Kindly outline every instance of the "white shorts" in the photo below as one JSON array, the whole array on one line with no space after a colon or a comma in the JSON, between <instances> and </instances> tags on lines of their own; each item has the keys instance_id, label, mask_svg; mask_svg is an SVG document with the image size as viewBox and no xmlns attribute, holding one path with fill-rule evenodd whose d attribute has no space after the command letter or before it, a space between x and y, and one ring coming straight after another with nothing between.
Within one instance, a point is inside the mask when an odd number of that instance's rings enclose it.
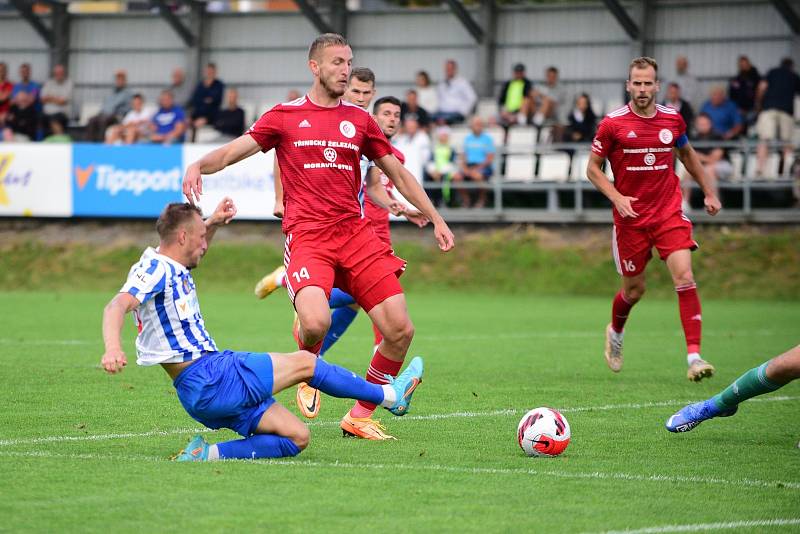
<instances>
[{"instance_id":1,"label":"white shorts","mask_svg":"<svg viewBox=\"0 0 800 534\"><path fill-rule=\"evenodd\" d=\"M761 112L758 116L756 124L756 129L759 139L763 141L779 140L786 142L791 141L794 127L794 120L789 114L783 111L775 109L769 109Z\"/></svg>"}]
</instances>

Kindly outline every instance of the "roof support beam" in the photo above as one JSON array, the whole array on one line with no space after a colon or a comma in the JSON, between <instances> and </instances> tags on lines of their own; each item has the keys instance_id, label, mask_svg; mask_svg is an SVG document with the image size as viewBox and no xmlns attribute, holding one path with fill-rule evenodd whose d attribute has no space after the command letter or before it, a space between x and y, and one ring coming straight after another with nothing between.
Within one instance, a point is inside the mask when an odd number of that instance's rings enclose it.
<instances>
[{"instance_id":1,"label":"roof support beam","mask_svg":"<svg viewBox=\"0 0 800 534\"><path fill-rule=\"evenodd\" d=\"M626 33L632 40L639 40L640 29L627 12L624 7L620 4L619 0L603 0L603 2L614 17L615 17Z\"/></svg>"},{"instance_id":2,"label":"roof support beam","mask_svg":"<svg viewBox=\"0 0 800 534\"><path fill-rule=\"evenodd\" d=\"M447 3L453 12L465 28L471 35L477 43L482 43L484 39L484 32L480 25L475 21L460 0L447 0Z\"/></svg>"},{"instance_id":3,"label":"roof support beam","mask_svg":"<svg viewBox=\"0 0 800 534\"><path fill-rule=\"evenodd\" d=\"M772 4L779 13L795 35L800 34L800 18L787 0L772 0Z\"/></svg>"},{"instance_id":4,"label":"roof support beam","mask_svg":"<svg viewBox=\"0 0 800 534\"><path fill-rule=\"evenodd\" d=\"M152 4L159 9L160 14L170 26L178 35L187 47L194 48L197 38L189 29L184 26L182 22L175 14L166 3L166 0L151 0Z\"/></svg>"},{"instance_id":5,"label":"roof support beam","mask_svg":"<svg viewBox=\"0 0 800 534\"><path fill-rule=\"evenodd\" d=\"M49 47L53 47L54 41L53 33L42 21L42 20L33 13L32 6L33 2L24 0L10 0L10 2L17 10L21 15L33 28L45 42Z\"/></svg>"},{"instance_id":6,"label":"roof support beam","mask_svg":"<svg viewBox=\"0 0 800 534\"><path fill-rule=\"evenodd\" d=\"M311 23L319 33L334 33L334 30L331 25L327 23L313 5L307 0L294 0L301 12Z\"/></svg>"}]
</instances>

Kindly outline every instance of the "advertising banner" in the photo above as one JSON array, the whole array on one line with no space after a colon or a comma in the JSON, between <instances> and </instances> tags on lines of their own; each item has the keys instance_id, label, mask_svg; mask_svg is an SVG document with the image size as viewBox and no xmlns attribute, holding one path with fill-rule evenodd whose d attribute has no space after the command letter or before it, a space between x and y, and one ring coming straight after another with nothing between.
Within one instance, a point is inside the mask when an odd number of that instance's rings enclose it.
<instances>
[{"instance_id":1,"label":"advertising banner","mask_svg":"<svg viewBox=\"0 0 800 534\"><path fill-rule=\"evenodd\" d=\"M221 199L226 196L231 197L237 206L238 212L236 218L256 220L273 219L274 193L274 176L273 172L274 150L267 153L258 153L217 173L203 176L203 194L199 203L205 216L210 215ZM217 145L208 145L188 144L183 146L183 172L192 163L217 147Z\"/></svg>"},{"instance_id":2,"label":"advertising banner","mask_svg":"<svg viewBox=\"0 0 800 534\"><path fill-rule=\"evenodd\" d=\"M0 144L0 216L68 217L72 215L72 201L69 171L71 160L71 145L29 144Z\"/></svg>"},{"instance_id":3,"label":"advertising banner","mask_svg":"<svg viewBox=\"0 0 800 534\"><path fill-rule=\"evenodd\" d=\"M118 146L87 144L74 144L71 176L73 185L73 210L75 216L142 217L157 217L168 202L178 202L182 200L181 186L183 177L182 156L183 146L140 145Z\"/></svg>"}]
</instances>

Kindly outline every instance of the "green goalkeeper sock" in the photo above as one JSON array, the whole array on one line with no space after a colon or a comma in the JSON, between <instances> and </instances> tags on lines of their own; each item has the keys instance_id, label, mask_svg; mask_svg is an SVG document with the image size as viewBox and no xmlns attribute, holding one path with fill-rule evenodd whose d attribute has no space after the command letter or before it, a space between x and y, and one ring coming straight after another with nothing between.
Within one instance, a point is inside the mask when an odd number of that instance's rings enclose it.
<instances>
[{"instance_id":1,"label":"green goalkeeper sock","mask_svg":"<svg viewBox=\"0 0 800 534\"><path fill-rule=\"evenodd\" d=\"M752 397L778 390L783 385L775 383L766 377L766 368L769 363L768 361L760 366L752 369L742 375L723 391L712 398L717 407L721 409L729 409Z\"/></svg>"}]
</instances>

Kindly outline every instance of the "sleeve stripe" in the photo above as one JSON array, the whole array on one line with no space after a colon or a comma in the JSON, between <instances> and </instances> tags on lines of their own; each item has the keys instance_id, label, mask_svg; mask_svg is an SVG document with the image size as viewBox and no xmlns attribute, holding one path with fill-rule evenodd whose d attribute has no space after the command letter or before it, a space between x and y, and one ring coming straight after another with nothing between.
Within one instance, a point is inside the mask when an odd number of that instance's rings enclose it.
<instances>
[{"instance_id":1,"label":"sleeve stripe","mask_svg":"<svg viewBox=\"0 0 800 534\"><path fill-rule=\"evenodd\" d=\"M150 266L146 271L147 274L153 274L157 268L159 263L156 259L152 259L151 262Z\"/></svg>"}]
</instances>

